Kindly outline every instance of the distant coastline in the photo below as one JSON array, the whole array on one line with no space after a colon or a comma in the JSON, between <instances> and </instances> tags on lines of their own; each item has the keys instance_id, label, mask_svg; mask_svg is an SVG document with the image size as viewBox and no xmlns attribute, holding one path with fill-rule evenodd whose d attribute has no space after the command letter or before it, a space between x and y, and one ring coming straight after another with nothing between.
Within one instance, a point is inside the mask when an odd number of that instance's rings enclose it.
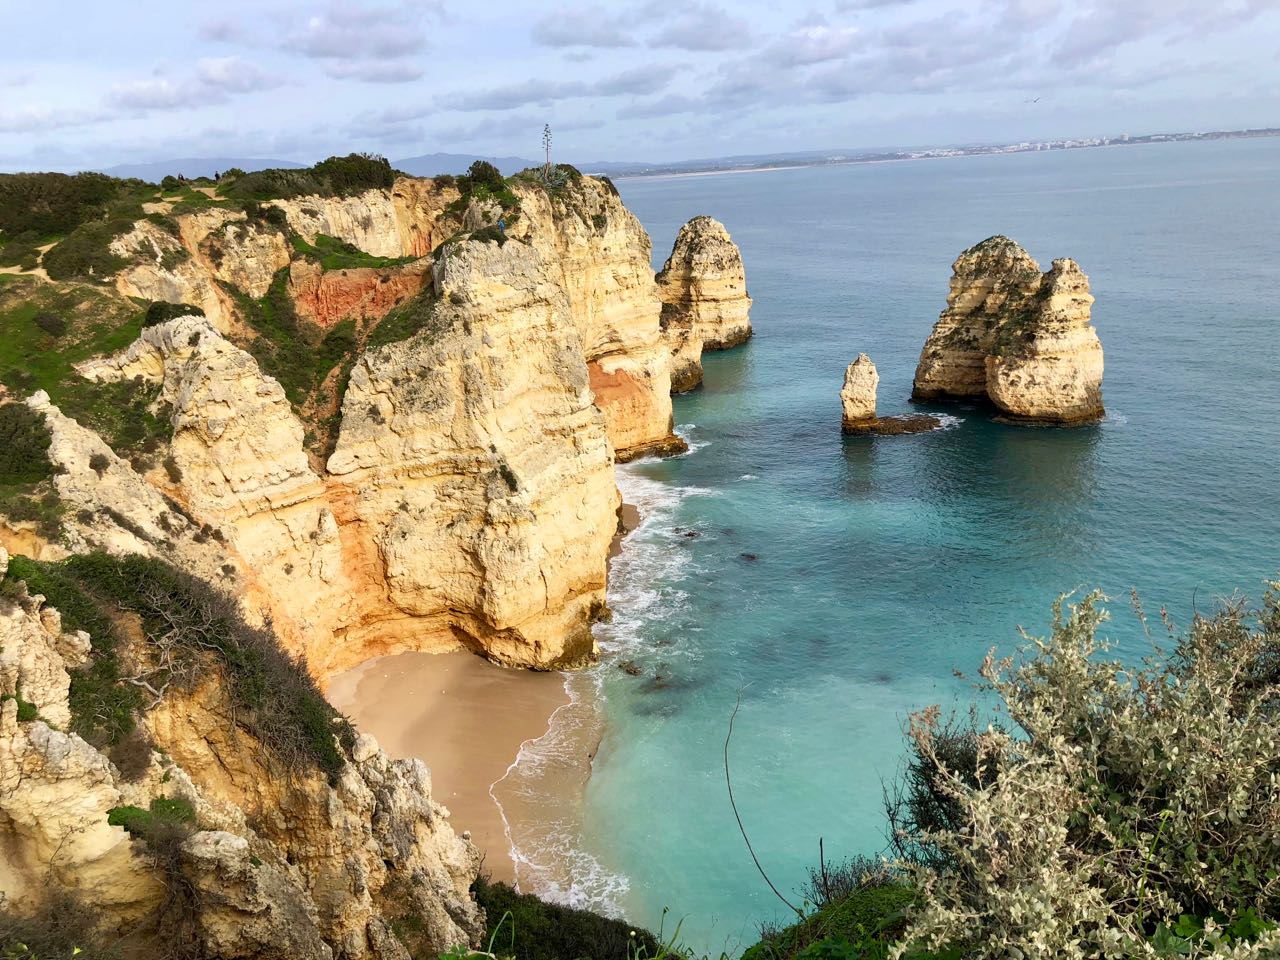
<instances>
[{"instance_id":1,"label":"distant coastline","mask_svg":"<svg viewBox=\"0 0 1280 960\"><path fill-rule=\"evenodd\" d=\"M1163 133L1134 136L1072 138L967 146L933 147L895 151L839 152L808 156L763 156L737 159L731 158L637 166L629 169L625 164L586 165L583 172L619 179L678 178L733 173L754 173L815 167L1040 152L1164 143L1263 138L1280 136L1280 126L1222 131Z\"/></svg>"}]
</instances>

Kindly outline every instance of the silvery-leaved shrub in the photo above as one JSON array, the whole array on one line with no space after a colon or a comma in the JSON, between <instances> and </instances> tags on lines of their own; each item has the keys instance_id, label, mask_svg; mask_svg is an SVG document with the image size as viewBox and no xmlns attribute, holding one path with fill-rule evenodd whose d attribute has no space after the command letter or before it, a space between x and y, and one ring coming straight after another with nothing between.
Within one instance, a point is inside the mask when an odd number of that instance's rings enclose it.
<instances>
[{"instance_id":1,"label":"silvery-leaved shrub","mask_svg":"<svg viewBox=\"0 0 1280 960\"><path fill-rule=\"evenodd\" d=\"M1015 658L986 657L981 673L1017 733L993 727L974 731L973 770L960 770L940 757L937 736L948 731L935 707L913 716L909 732L918 758L933 764L932 787L953 809L941 826L909 838L925 855L907 866L920 892L896 957L913 950L962 945L966 956L983 958L1055 958L1179 956L1280 957L1280 790L1280 584L1269 585L1260 611L1248 611L1242 602L1227 603L1211 618L1197 616L1187 633L1136 667L1110 658L1097 630L1108 617L1097 593L1072 606L1055 605L1052 636L1034 640Z\"/></svg>"}]
</instances>

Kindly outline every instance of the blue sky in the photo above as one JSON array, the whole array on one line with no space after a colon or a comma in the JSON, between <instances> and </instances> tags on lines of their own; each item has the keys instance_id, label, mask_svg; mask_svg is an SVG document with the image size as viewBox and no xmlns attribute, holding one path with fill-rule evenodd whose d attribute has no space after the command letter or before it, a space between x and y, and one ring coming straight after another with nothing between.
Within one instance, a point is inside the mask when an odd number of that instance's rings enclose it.
<instances>
[{"instance_id":1,"label":"blue sky","mask_svg":"<svg viewBox=\"0 0 1280 960\"><path fill-rule=\"evenodd\" d=\"M914 145L1280 125L1280 0L828 0L824 2L633 2L534 4L498 0L390 2L248 0L6 3L6 58L0 62L0 169L67 169L184 156L251 156L310 161L338 152L369 150L395 158L440 151L537 156L543 123L551 123L560 160L664 160L792 150Z\"/></svg>"}]
</instances>

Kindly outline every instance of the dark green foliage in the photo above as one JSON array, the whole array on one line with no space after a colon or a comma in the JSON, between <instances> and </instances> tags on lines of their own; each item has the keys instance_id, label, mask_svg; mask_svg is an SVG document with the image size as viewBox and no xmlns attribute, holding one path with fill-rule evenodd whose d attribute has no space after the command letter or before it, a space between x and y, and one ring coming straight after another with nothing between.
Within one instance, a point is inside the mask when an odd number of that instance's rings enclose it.
<instances>
[{"instance_id":1,"label":"dark green foliage","mask_svg":"<svg viewBox=\"0 0 1280 960\"><path fill-rule=\"evenodd\" d=\"M439 301L428 288L410 300L389 312L372 331L366 340L366 351L407 339L424 330L437 334L443 330L445 325L436 318L436 311Z\"/></svg>"},{"instance_id":2,"label":"dark green foliage","mask_svg":"<svg viewBox=\"0 0 1280 960\"><path fill-rule=\"evenodd\" d=\"M166 456L162 463L167 476L170 481L175 484L180 484L183 478L183 474L176 460L171 456Z\"/></svg>"},{"instance_id":3,"label":"dark green foliage","mask_svg":"<svg viewBox=\"0 0 1280 960\"><path fill-rule=\"evenodd\" d=\"M44 255L43 264L50 278L56 280L105 280L127 265L128 261L110 251L109 244L119 235L132 229L134 217L125 216L92 221L79 226Z\"/></svg>"},{"instance_id":4,"label":"dark green foliage","mask_svg":"<svg viewBox=\"0 0 1280 960\"><path fill-rule=\"evenodd\" d=\"M287 199L302 196L347 196L375 188L388 189L393 185L396 173L385 158L373 154L354 153L344 157L331 157L310 168L300 169L272 169L233 175L231 170L224 175L220 184L220 193L225 196L245 200Z\"/></svg>"},{"instance_id":5,"label":"dark green foliage","mask_svg":"<svg viewBox=\"0 0 1280 960\"><path fill-rule=\"evenodd\" d=\"M0 485L33 484L51 478L55 471L48 454L52 438L44 417L23 404L10 402L0 405Z\"/></svg>"},{"instance_id":6,"label":"dark green foliage","mask_svg":"<svg viewBox=\"0 0 1280 960\"><path fill-rule=\"evenodd\" d=\"M890 841L896 855L907 862L938 868L946 867L950 861L924 839L925 834L941 831L952 832L963 826L963 813L955 796L944 788L942 776L932 760L912 750L898 779L886 791L885 804L890 830ZM981 786L978 751L978 725L976 715L963 721L954 716L938 727L935 744L939 761L971 787ZM987 783L995 774L989 771Z\"/></svg>"},{"instance_id":7,"label":"dark green foliage","mask_svg":"<svg viewBox=\"0 0 1280 960\"><path fill-rule=\"evenodd\" d=\"M37 707L32 703L22 699L20 684L13 695L0 695L0 705L9 700L14 700L17 705L17 721L22 722L32 722L39 718Z\"/></svg>"},{"instance_id":8,"label":"dark green foliage","mask_svg":"<svg viewBox=\"0 0 1280 960\"><path fill-rule=\"evenodd\" d=\"M101 477L110 464L110 460L105 454L99 453L95 453L90 457L89 466Z\"/></svg>"},{"instance_id":9,"label":"dark green foliage","mask_svg":"<svg viewBox=\"0 0 1280 960\"><path fill-rule=\"evenodd\" d=\"M287 227L288 220L285 211L279 207L267 204L262 204L253 200L247 200L242 205L249 221L255 223L263 223L281 227Z\"/></svg>"},{"instance_id":10,"label":"dark green foliage","mask_svg":"<svg viewBox=\"0 0 1280 960\"><path fill-rule=\"evenodd\" d=\"M887 960L890 949L905 927L905 913L916 897L912 889L882 875L834 900L820 905L816 911L791 926L762 930L762 940L745 951L741 960ZM957 949L934 953L909 952L906 956L915 960L960 960L962 954Z\"/></svg>"},{"instance_id":11,"label":"dark green foliage","mask_svg":"<svg viewBox=\"0 0 1280 960\"><path fill-rule=\"evenodd\" d=\"M204 316L204 311L200 306L182 303L172 303L164 301L154 301L149 304L144 315L142 327L150 327L183 316L191 315Z\"/></svg>"},{"instance_id":12,"label":"dark green foliage","mask_svg":"<svg viewBox=\"0 0 1280 960\"><path fill-rule=\"evenodd\" d=\"M101 383L85 382L61 400L62 412L99 433L112 449L128 460L140 460L149 465L171 430L167 408L153 412L153 400L158 388L151 387L140 379Z\"/></svg>"},{"instance_id":13,"label":"dark green foliage","mask_svg":"<svg viewBox=\"0 0 1280 960\"><path fill-rule=\"evenodd\" d=\"M124 955L116 944L117 938L98 928L97 915L58 884L52 884L47 898L38 911L26 916L20 916L0 904L0 958L7 960L79 960L123 960Z\"/></svg>"},{"instance_id":14,"label":"dark green foliage","mask_svg":"<svg viewBox=\"0 0 1280 960\"><path fill-rule=\"evenodd\" d=\"M172 175L167 175L161 180L160 187L167 193L176 192L182 188L182 182L176 177Z\"/></svg>"},{"instance_id":15,"label":"dark green foliage","mask_svg":"<svg viewBox=\"0 0 1280 960\"><path fill-rule=\"evenodd\" d=\"M108 824L115 826L121 826L131 835L145 840L159 830L162 824L191 824L195 822L195 811L188 801L178 798L157 797L152 799L148 810L129 805L112 808L108 813Z\"/></svg>"},{"instance_id":16,"label":"dark green foliage","mask_svg":"<svg viewBox=\"0 0 1280 960\"><path fill-rule=\"evenodd\" d=\"M36 313L33 321L37 327L50 336L56 338L62 337L67 331L67 322L63 317L47 312Z\"/></svg>"},{"instance_id":17,"label":"dark green foliage","mask_svg":"<svg viewBox=\"0 0 1280 960\"><path fill-rule=\"evenodd\" d=\"M475 160L470 167L466 175L472 186L486 185L495 190L502 190L505 186L505 181L500 171L495 165L483 160Z\"/></svg>"},{"instance_id":18,"label":"dark green foliage","mask_svg":"<svg viewBox=\"0 0 1280 960\"><path fill-rule=\"evenodd\" d=\"M288 767L312 765L335 779L355 738L351 725L328 705L301 663L286 656L269 630L250 627L243 621L235 601L206 584L155 559L134 555L121 558L92 553L57 563L42 563L14 556L8 576L10 580L24 579L32 593L41 593L61 612L66 630L85 629L92 638L91 664L72 673L71 702L73 731L97 744L117 742L133 729L135 712L142 706L136 687L123 682L117 651L119 640L110 616L124 611L138 615L148 644L166 643L173 647L172 668L158 669L148 681L159 690L164 683L190 684L198 678L210 657L224 672L236 723L253 733Z\"/></svg>"},{"instance_id":19,"label":"dark green foliage","mask_svg":"<svg viewBox=\"0 0 1280 960\"><path fill-rule=\"evenodd\" d=\"M596 178L605 185L609 192L615 197L620 197L620 194L614 182L607 176L602 175Z\"/></svg>"},{"instance_id":20,"label":"dark green foliage","mask_svg":"<svg viewBox=\"0 0 1280 960\"><path fill-rule=\"evenodd\" d=\"M472 888L477 901L485 910L487 919L486 946L491 942L495 955L523 960L630 960L635 957L657 957L661 945L654 935L645 930L589 912L543 902L533 895L516 893L506 884L479 877Z\"/></svg>"},{"instance_id":21,"label":"dark green foliage","mask_svg":"<svg viewBox=\"0 0 1280 960\"><path fill-rule=\"evenodd\" d=\"M122 180L97 173L81 173L74 175L55 173L20 173L16 174L0 174L0 232L7 238L29 233L41 237L52 237L69 233L81 224L102 216L113 203L123 198L145 196L154 193L154 187L139 180Z\"/></svg>"},{"instance_id":22,"label":"dark green foliage","mask_svg":"<svg viewBox=\"0 0 1280 960\"><path fill-rule=\"evenodd\" d=\"M142 706L138 688L120 682L120 665L117 651L119 640L115 627L101 605L87 593L79 581L63 565L40 563L21 556L13 556L5 582L25 581L30 593L44 595L48 605L59 609L64 629L68 631L83 630L90 635L92 644L89 663L72 671L69 696L72 720L70 730L96 746L114 744L135 728L134 714Z\"/></svg>"},{"instance_id":23,"label":"dark green foliage","mask_svg":"<svg viewBox=\"0 0 1280 960\"><path fill-rule=\"evenodd\" d=\"M0 266L18 266L24 270L30 270L39 265L40 252L39 248L42 244L40 235L31 230L24 233L7 239L0 235Z\"/></svg>"},{"instance_id":24,"label":"dark green foliage","mask_svg":"<svg viewBox=\"0 0 1280 960\"><path fill-rule=\"evenodd\" d=\"M355 330L354 321L344 321L327 332L300 322L288 289L289 269L284 267L276 276L267 294L262 300L253 301L232 287L223 287L236 296L246 320L260 335L247 346L264 371L279 381L291 403L302 408L337 365L349 366L354 362ZM345 384L345 372L339 375L340 386Z\"/></svg>"},{"instance_id":25,"label":"dark green foliage","mask_svg":"<svg viewBox=\"0 0 1280 960\"><path fill-rule=\"evenodd\" d=\"M469 239L481 242L496 242L501 246L506 243L508 238L495 226L489 226L473 232L470 234Z\"/></svg>"}]
</instances>

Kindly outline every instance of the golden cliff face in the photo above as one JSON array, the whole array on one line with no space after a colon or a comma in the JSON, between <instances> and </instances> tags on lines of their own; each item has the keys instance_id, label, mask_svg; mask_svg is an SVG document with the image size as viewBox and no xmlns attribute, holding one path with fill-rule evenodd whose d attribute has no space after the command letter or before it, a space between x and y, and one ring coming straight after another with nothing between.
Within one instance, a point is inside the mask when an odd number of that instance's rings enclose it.
<instances>
[{"instance_id":1,"label":"golden cliff face","mask_svg":"<svg viewBox=\"0 0 1280 960\"><path fill-rule=\"evenodd\" d=\"M656 279L662 304L661 325L672 359L672 387L678 393L698 387L702 379L701 355L704 350L727 349L745 342L753 335L749 315L752 300L747 293L744 267L740 252L723 225L711 217L701 216L688 221L678 233L671 254Z\"/></svg>"},{"instance_id":2,"label":"golden cliff face","mask_svg":"<svg viewBox=\"0 0 1280 960\"><path fill-rule=\"evenodd\" d=\"M516 186L522 215L512 226L512 235L528 239L554 273L567 294L571 316L581 336L596 402L604 413L610 439L620 462L644 455L679 452L687 447L673 432L669 352L663 340L660 327L661 303L651 267L652 244L646 231L608 183L585 176L550 191L529 183Z\"/></svg>"},{"instance_id":3,"label":"golden cliff face","mask_svg":"<svg viewBox=\"0 0 1280 960\"><path fill-rule=\"evenodd\" d=\"M351 495L351 521L368 532L385 564L385 581L391 605L417 629L452 633L499 661L544 667L585 662L595 653L589 625L604 605L606 550L614 531L619 503L603 418L592 402L583 352L564 292L536 249L517 240L505 243L454 243L434 269L438 303L428 328L410 340L366 354L354 368L343 406L342 430L327 470Z\"/></svg>"},{"instance_id":4,"label":"golden cliff face","mask_svg":"<svg viewBox=\"0 0 1280 960\"><path fill-rule=\"evenodd\" d=\"M1088 280L1073 260L1055 260L1051 270L1042 275L1038 263L1013 241L997 235L963 252L954 264L948 303L925 344L916 371L912 396L918 400L988 398L1006 417L1054 424L1094 421L1102 416L1101 386L1103 371L1102 347L1090 320Z\"/></svg>"},{"instance_id":5,"label":"golden cliff face","mask_svg":"<svg viewBox=\"0 0 1280 960\"><path fill-rule=\"evenodd\" d=\"M43 605L43 597L0 597L0 772L0 816L6 841L0 845L0 885L18 910L37 907L56 888L73 889L108 929L142 931L141 950L168 906L164 870L182 881L192 927L189 936L210 956L279 958L344 956L357 960L403 960L408 954L392 925L398 917L414 916L419 946L434 955L455 945L478 943L484 922L468 890L479 868L479 851L450 828L446 810L432 800L429 771L420 760L390 760L369 735L357 736L332 778L304 765L284 769L280 757L236 717L223 672L211 664L194 683L171 685L138 719L147 740L127 776L101 751L77 735L62 732L70 715L68 671L83 663L91 650L88 634L64 632L58 611ZM146 810L157 797L190 805L191 821L163 869L151 860L148 846L109 822L109 811L126 805ZM132 636L124 653L135 663L147 656L141 636ZM0 550L0 572L10 562Z\"/></svg>"}]
</instances>

